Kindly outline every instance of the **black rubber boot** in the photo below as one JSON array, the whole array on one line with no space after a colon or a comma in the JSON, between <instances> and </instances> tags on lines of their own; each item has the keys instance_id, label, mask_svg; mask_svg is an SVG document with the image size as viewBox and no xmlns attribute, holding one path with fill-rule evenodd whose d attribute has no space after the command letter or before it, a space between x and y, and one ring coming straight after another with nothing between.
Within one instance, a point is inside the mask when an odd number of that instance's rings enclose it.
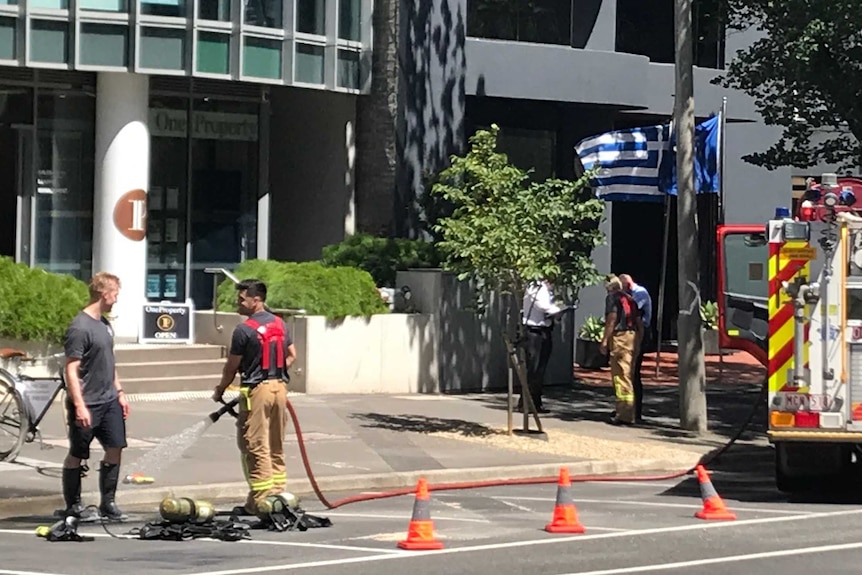
<instances>
[{"instance_id":1,"label":"black rubber boot","mask_svg":"<svg viewBox=\"0 0 862 575\"><path fill-rule=\"evenodd\" d=\"M59 514L63 516L73 516L82 521L91 521L97 518L97 515L93 509L86 509L81 502L82 471L80 467L76 468L67 468L63 467L62 480L63 495L65 503L65 510Z\"/></svg>"},{"instance_id":2,"label":"black rubber boot","mask_svg":"<svg viewBox=\"0 0 862 575\"><path fill-rule=\"evenodd\" d=\"M100 511L102 516L107 519L117 521L126 519L127 517L118 507L115 502L115 496L119 481L120 465L101 462L99 473L99 485L101 496Z\"/></svg>"}]
</instances>

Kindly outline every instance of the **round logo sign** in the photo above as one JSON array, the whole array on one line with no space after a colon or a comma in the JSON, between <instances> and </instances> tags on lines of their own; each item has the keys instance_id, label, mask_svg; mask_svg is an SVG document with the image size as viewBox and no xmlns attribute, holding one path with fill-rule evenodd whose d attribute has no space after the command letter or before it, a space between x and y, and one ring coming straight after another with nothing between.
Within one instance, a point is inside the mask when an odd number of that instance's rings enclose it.
<instances>
[{"instance_id":1,"label":"round logo sign","mask_svg":"<svg viewBox=\"0 0 862 575\"><path fill-rule=\"evenodd\" d=\"M166 314L162 314L157 318L156 322L159 329L163 331L167 331L173 328L175 323L172 317Z\"/></svg>"},{"instance_id":2,"label":"round logo sign","mask_svg":"<svg viewBox=\"0 0 862 575\"><path fill-rule=\"evenodd\" d=\"M134 242L142 241L146 237L147 227L147 193L142 189L134 189L121 196L115 205L113 215L114 225L123 236Z\"/></svg>"}]
</instances>

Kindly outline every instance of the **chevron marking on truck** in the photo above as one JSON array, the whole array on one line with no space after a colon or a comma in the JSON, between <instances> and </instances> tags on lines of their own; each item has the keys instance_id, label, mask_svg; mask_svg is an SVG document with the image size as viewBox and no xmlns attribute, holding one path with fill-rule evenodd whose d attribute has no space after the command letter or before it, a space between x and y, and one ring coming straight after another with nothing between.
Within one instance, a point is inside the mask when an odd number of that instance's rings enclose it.
<instances>
[{"instance_id":1,"label":"chevron marking on truck","mask_svg":"<svg viewBox=\"0 0 862 575\"><path fill-rule=\"evenodd\" d=\"M803 242L769 243L769 259L768 264L769 288L768 312L769 316L768 333L768 366L769 388L770 392L785 391L790 392L797 391L805 393L806 389L797 389L788 383L788 375L793 367L793 357L794 309L790 299L782 290L782 281L792 281L797 276L809 277L809 261L801 259L789 259L781 254L781 248L808 248L807 242ZM809 330L810 324L806 321L805 330L805 365L808 366Z\"/></svg>"}]
</instances>

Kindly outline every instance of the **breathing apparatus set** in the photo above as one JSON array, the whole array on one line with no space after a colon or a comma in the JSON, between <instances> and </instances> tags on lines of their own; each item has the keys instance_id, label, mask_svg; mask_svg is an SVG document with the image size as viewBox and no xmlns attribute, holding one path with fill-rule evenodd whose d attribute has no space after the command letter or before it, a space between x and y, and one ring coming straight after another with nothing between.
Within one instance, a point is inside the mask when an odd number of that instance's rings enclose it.
<instances>
[{"instance_id":1,"label":"breathing apparatus set","mask_svg":"<svg viewBox=\"0 0 862 575\"><path fill-rule=\"evenodd\" d=\"M166 540L180 541L203 538L231 541L251 539L250 532L254 529L282 532L291 531L305 531L311 528L329 527L333 524L329 519L308 514L299 505L299 500L293 493L286 492L276 495L271 495L258 505L255 514L250 514L240 505L227 512L218 512L210 502L183 497L162 499L159 508L160 520L149 522L122 535L114 533L107 526L108 520L101 518L102 527L110 537L121 539ZM85 542L94 540L93 536L82 536L77 532L81 521L73 515L67 515L51 526L39 526L35 534L52 542ZM223 406L207 417L214 423L227 413L239 417L235 409L239 399L228 402L221 400Z\"/></svg>"}]
</instances>

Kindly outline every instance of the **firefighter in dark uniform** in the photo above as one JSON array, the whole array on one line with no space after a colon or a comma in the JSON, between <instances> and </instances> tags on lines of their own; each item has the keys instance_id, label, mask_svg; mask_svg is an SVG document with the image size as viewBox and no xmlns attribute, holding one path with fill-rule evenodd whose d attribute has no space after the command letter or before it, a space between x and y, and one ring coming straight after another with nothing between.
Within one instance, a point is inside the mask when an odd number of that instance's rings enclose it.
<instances>
[{"instance_id":1,"label":"firefighter in dark uniform","mask_svg":"<svg viewBox=\"0 0 862 575\"><path fill-rule=\"evenodd\" d=\"M219 401L237 373L241 373L239 412L237 423L237 436L244 474L249 485L249 491L244 510L250 514L257 513L258 506L267 496L281 494L286 489L286 474L284 448L284 437L287 418L286 409L286 373L296 358L296 350L283 320L265 309L267 289L263 282L251 279L238 283L238 312L249 319L234 329L230 350L221 381L214 391L213 399Z\"/></svg>"}]
</instances>

